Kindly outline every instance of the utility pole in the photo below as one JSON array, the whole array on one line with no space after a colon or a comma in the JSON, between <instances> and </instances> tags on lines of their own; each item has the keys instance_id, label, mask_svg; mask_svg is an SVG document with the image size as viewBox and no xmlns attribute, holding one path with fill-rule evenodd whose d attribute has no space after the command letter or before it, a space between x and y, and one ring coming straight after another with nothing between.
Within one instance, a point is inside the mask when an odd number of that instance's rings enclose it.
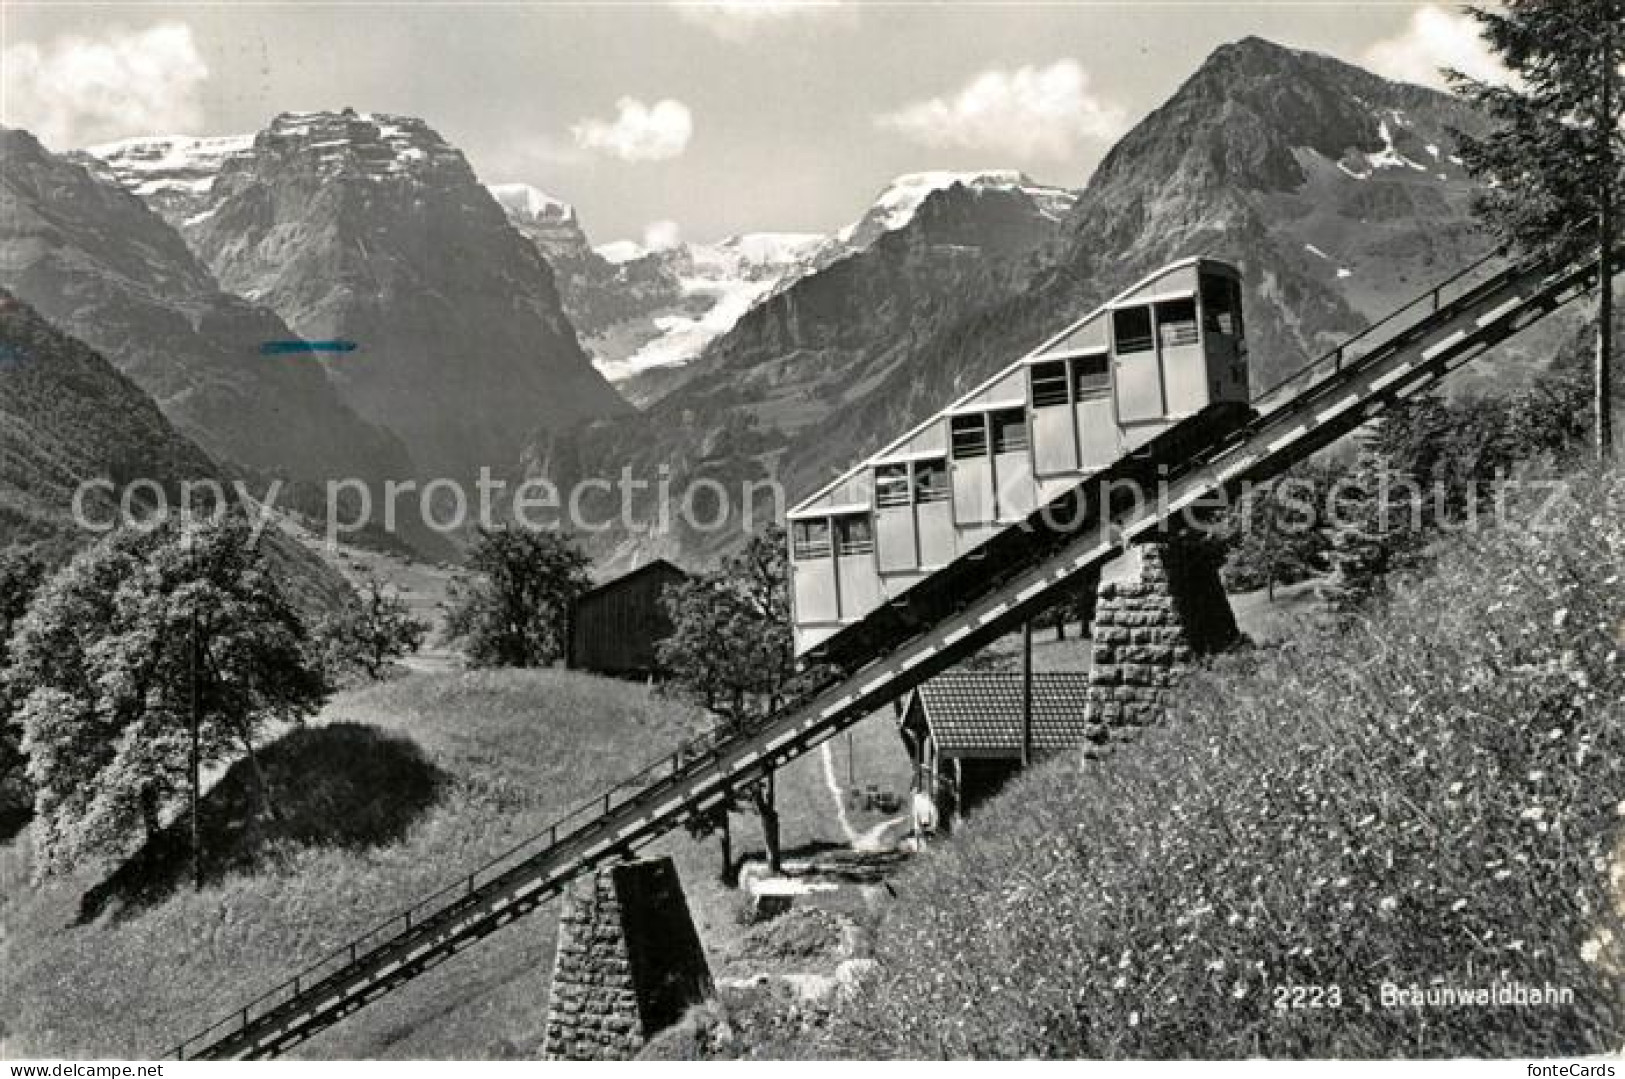
<instances>
[{"instance_id":1,"label":"utility pole","mask_svg":"<svg viewBox=\"0 0 1625 1079\"><path fill-rule=\"evenodd\" d=\"M203 884L200 825L201 721L201 641L197 616L195 610L190 617L189 665L190 669L190 794L189 825L191 848L191 862L194 890L201 891Z\"/></svg>"},{"instance_id":2,"label":"utility pole","mask_svg":"<svg viewBox=\"0 0 1625 1079\"><path fill-rule=\"evenodd\" d=\"M1032 647L1033 643L1032 624L1030 619L1023 623L1022 638L1022 729L1021 762L1024 770L1031 765L1033 750L1032 711L1033 707L1032 660Z\"/></svg>"},{"instance_id":3,"label":"utility pole","mask_svg":"<svg viewBox=\"0 0 1625 1079\"><path fill-rule=\"evenodd\" d=\"M1598 328L1595 370L1596 452L1599 460L1605 462L1611 460L1613 448L1611 370L1613 346L1613 283L1610 260L1613 244L1613 186L1616 180L1613 143L1616 136L1613 114L1614 79L1617 62L1613 26L1602 27L1601 113L1598 127L1601 145L1599 209Z\"/></svg>"}]
</instances>

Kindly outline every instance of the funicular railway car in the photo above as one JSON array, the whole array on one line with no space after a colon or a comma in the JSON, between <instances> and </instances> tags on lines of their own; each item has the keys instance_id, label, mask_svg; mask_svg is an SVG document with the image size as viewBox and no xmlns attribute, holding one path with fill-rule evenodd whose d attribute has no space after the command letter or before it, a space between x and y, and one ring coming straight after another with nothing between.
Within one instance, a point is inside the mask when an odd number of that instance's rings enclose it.
<instances>
[{"instance_id":1,"label":"funicular railway car","mask_svg":"<svg viewBox=\"0 0 1625 1079\"><path fill-rule=\"evenodd\" d=\"M1224 261L1196 257L1164 267L1115 297L792 508L788 513L797 653L807 651L1014 524L1065 491L1181 421L1219 403L1247 403L1249 391L1239 272Z\"/></svg>"}]
</instances>

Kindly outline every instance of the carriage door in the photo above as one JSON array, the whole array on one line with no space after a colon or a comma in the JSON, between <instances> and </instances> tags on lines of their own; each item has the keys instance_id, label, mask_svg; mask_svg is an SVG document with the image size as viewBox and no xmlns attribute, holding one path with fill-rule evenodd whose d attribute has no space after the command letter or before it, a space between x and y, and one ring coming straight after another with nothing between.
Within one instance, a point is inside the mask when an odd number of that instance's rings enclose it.
<instances>
[{"instance_id":1,"label":"carriage door","mask_svg":"<svg viewBox=\"0 0 1625 1079\"><path fill-rule=\"evenodd\" d=\"M1119 458L1123 449L1117 422L1114 416L1111 387L1110 358L1105 349L1072 358L1069 364L1073 388L1073 396L1081 469L1092 472L1109 466Z\"/></svg>"},{"instance_id":2,"label":"carriage door","mask_svg":"<svg viewBox=\"0 0 1625 1079\"><path fill-rule=\"evenodd\" d=\"M1114 377L1118 421L1124 425L1161 420L1165 414L1163 383L1152 325L1152 313L1149 305L1119 309L1112 312Z\"/></svg>"},{"instance_id":3,"label":"carriage door","mask_svg":"<svg viewBox=\"0 0 1625 1079\"><path fill-rule=\"evenodd\" d=\"M1025 517L1036 508L1036 502L1031 461L1027 410L1024 406L990 412L989 417L994 463L997 513L1000 520L1010 520Z\"/></svg>"},{"instance_id":4,"label":"carriage door","mask_svg":"<svg viewBox=\"0 0 1625 1079\"><path fill-rule=\"evenodd\" d=\"M955 534L946 460L941 457L916 461L913 465L913 494L920 563L923 568L934 568L947 565L955 558Z\"/></svg>"},{"instance_id":5,"label":"carriage door","mask_svg":"<svg viewBox=\"0 0 1625 1079\"><path fill-rule=\"evenodd\" d=\"M1065 359L1034 363L1029 370L1032 414L1033 464L1036 475L1041 477L1078 471L1079 463L1076 426L1070 406L1068 365Z\"/></svg>"},{"instance_id":6,"label":"carriage door","mask_svg":"<svg viewBox=\"0 0 1625 1079\"><path fill-rule=\"evenodd\" d=\"M974 526L995 520L993 481L985 412L950 416L950 443L952 459L952 502L956 524L962 526Z\"/></svg>"},{"instance_id":7,"label":"carriage door","mask_svg":"<svg viewBox=\"0 0 1625 1079\"><path fill-rule=\"evenodd\" d=\"M1156 306L1158 346L1164 379L1167 414L1170 419L1195 414L1210 402L1206 357L1203 352L1194 297L1160 302Z\"/></svg>"},{"instance_id":8,"label":"carriage door","mask_svg":"<svg viewBox=\"0 0 1625 1079\"><path fill-rule=\"evenodd\" d=\"M875 556L875 541L871 515L867 511L838 514L832 518L839 590L840 617L843 622L850 622L864 617L880 602L881 596Z\"/></svg>"},{"instance_id":9,"label":"carriage door","mask_svg":"<svg viewBox=\"0 0 1625 1079\"><path fill-rule=\"evenodd\" d=\"M798 623L831 623L837 621L839 616L836 576L829 518L822 516L791 520L792 564L795 595L795 615Z\"/></svg>"},{"instance_id":10,"label":"carriage door","mask_svg":"<svg viewBox=\"0 0 1625 1079\"><path fill-rule=\"evenodd\" d=\"M881 573L909 572L918 568L919 560L914 509L912 502L909 466L906 462L877 465L874 475L874 498L878 565Z\"/></svg>"}]
</instances>

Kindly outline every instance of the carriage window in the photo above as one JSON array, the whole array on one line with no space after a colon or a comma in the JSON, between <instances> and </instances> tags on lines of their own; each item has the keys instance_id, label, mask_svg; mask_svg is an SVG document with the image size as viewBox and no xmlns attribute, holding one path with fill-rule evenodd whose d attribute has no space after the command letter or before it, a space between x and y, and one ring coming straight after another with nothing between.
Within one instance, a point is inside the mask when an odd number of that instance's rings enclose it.
<instances>
[{"instance_id":1,"label":"carriage window","mask_svg":"<svg viewBox=\"0 0 1625 1079\"><path fill-rule=\"evenodd\" d=\"M1204 327L1208 332L1239 337L1239 286L1229 278L1205 275L1201 280L1203 319Z\"/></svg>"},{"instance_id":2,"label":"carriage window","mask_svg":"<svg viewBox=\"0 0 1625 1079\"><path fill-rule=\"evenodd\" d=\"M1197 344L1199 338L1195 299L1182 299L1158 304L1156 308L1159 336L1163 347L1168 347Z\"/></svg>"},{"instance_id":3,"label":"carriage window","mask_svg":"<svg viewBox=\"0 0 1625 1079\"><path fill-rule=\"evenodd\" d=\"M842 556L868 554L874 552L874 537L870 517L866 514L849 514L835 518L838 554Z\"/></svg>"},{"instance_id":4,"label":"carriage window","mask_svg":"<svg viewBox=\"0 0 1625 1079\"><path fill-rule=\"evenodd\" d=\"M951 418L951 432L952 454L955 459L979 458L987 454L987 434L983 414L955 416Z\"/></svg>"},{"instance_id":5,"label":"carriage window","mask_svg":"<svg viewBox=\"0 0 1625 1079\"><path fill-rule=\"evenodd\" d=\"M909 506L910 498L908 466L904 464L878 465L875 471L875 504L880 507Z\"/></svg>"},{"instance_id":6,"label":"carriage window","mask_svg":"<svg viewBox=\"0 0 1625 1079\"><path fill-rule=\"evenodd\" d=\"M1110 392L1110 381L1108 357L1104 352L1098 355L1075 357L1071 362L1072 377L1075 385L1074 397L1079 401L1102 397Z\"/></svg>"},{"instance_id":7,"label":"carriage window","mask_svg":"<svg viewBox=\"0 0 1625 1079\"><path fill-rule=\"evenodd\" d=\"M914 466L914 498L917 503L922 504L946 501L950 494L947 476L946 462L941 458L916 462Z\"/></svg>"},{"instance_id":8,"label":"carriage window","mask_svg":"<svg viewBox=\"0 0 1625 1079\"><path fill-rule=\"evenodd\" d=\"M800 561L826 557L831 553L829 520L822 518L792 521L792 553L795 560Z\"/></svg>"},{"instance_id":9,"label":"carriage window","mask_svg":"<svg viewBox=\"0 0 1625 1079\"><path fill-rule=\"evenodd\" d=\"M1033 365L1030 370L1032 406L1036 408L1063 405L1068 404L1067 373L1065 361L1053 361Z\"/></svg>"},{"instance_id":10,"label":"carriage window","mask_svg":"<svg viewBox=\"0 0 1625 1079\"><path fill-rule=\"evenodd\" d=\"M991 418L993 433L993 449L996 454L1024 451L1028 448L1028 432L1025 412L1019 408L992 413Z\"/></svg>"},{"instance_id":11,"label":"carriage window","mask_svg":"<svg viewBox=\"0 0 1625 1079\"><path fill-rule=\"evenodd\" d=\"M1150 351L1153 346L1150 309L1145 306L1118 310L1113 313L1114 335L1116 350L1119 355Z\"/></svg>"}]
</instances>

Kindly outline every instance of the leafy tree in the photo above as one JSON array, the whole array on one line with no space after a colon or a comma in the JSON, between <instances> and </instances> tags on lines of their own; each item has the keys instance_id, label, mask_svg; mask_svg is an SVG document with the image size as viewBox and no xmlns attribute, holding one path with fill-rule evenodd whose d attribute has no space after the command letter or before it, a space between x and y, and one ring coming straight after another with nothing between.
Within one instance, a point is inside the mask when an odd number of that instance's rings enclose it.
<instances>
[{"instance_id":1,"label":"leafy tree","mask_svg":"<svg viewBox=\"0 0 1625 1079\"><path fill-rule=\"evenodd\" d=\"M1269 599L1274 600L1276 588L1308 579L1325 569L1326 541L1317 516L1331 477L1325 469L1304 465L1250 493L1236 507L1233 521L1234 541L1222 571L1226 588L1236 591L1266 590Z\"/></svg>"},{"instance_id":2,"label":"leafy tree","mask_svg":"<svg viewBox=\"0 0 1625 1079\"><path fill-rule=\"evenodd\" d=\"M1076 621L1080 624L1080 635L1085 637L1089 635L1096 604L1098 588L1098 574L1090 574L1085 579L1069 585L1059 591L1056 597L1034 620L1034 628L1053 628L1056 641L1063 641L1066 637L1067 622Z\"/></svg>"},{"instance_id":3,"label":"leafy tree","mask_svg":"<svg viewBox=\"0 0 1625 1079\"><path fill-rule=\"evenodd\" d=\"M1482 137L1462 136L1460 154L1470 172L1491 183L1476 203L1483 218L1505 240L1522 251L1573 259L1592 254L1604 270L1618 234L1617 208L1625 181L1625 140L1620 123L1625 117L1625 94L1619 93L1621 64L1625 59L1625 0L1506 0L1495 9L1468 8L1488 45L1517 81L1500 85L1449 72L1457 91L1496 121L1492 132ZM1611 454L1612 278L1605 271L1600 275L1593 396L1596 450L1601 458Z\"/></svg>"},{"instance_id":4,"label":"leafy tree","mask_svg":"<svg viewBox=\"0 0 1625 1079\"><path fill-rule=\"evenodd\" d=\"M462 641L471 664L484 667L541 667L557 662L564 653L569 612L572 601L589 587L590 558L570 539L558 533L512 528L482 530L467 562L472 574L456 583L447 624L450 637Z\"/></svg>"},{"instance_id":5,"label":"leafy tree","mask_svg":"<svg viewBox=\"0 0 1625 1079\"><path fill-rule=\"evenodd\" d=\"M278 816L255 754L255 739L272 723L299 723L323 702L322 672L310 662L307 631L275 578L267 571L241 521L225 521L199 526L169 523L150 533L119 531L81 554L46 584L16 632L5 679L15 695L30 779L35 789L37 873L62 872L94 856L118 854L141 829L149 841L185 795L198 796L198 768L227 760L240 748L250 761L262 810ZM192 754L194 716L198 717L196 766Z\"/></svg>"},{"instance_id":6,"label":"leafy tree","mask_svg":"<svg viewBox=\"0 0 1625 1079\"><path fill-rule=\"evenodd\" d=\"M15 545L0 550L0 672L7 666L10 638L44 579L46 571L45 562L33 547ZM16 729L10 720L12 709L5 682L0 681L0 822L25 818L32 801L32 794L26 781L25 764Z\"/></svg>"},{"instance_id":7,"label":"leafy tree","mask_svg":"<svg viewBox=\"0 0 1625 1079\"><path fill-rule=\"evenodd\" d=\"M360 670L376 681L392 661L417 651L430 628L427 623L415 617L399 593L370 572L362 578L356 596L339 610L323 619L316 632L328 665L334 671Z\"/></svg>"},{"instance_id":8,"label":"leafy tree","mask_svg":"<svg viewBox=\"0 0 1625 1079\"><path fill-rule=\"evenodd\" d=\"M712 572L667 588L663 600L674 631L659 646L659 661L669 677L664 690L701 706L718 721L717 729L729 736L752 728L801 691L804 676L796 671L791 624L786 544L783 528L774 526L751 537L748 543ZM745 792L761 823L770 867L777 873L782 865L779 826L772 776ZM701 832L714 828L722 833L725 880L734 879L726 807L696 826Z\"/></svg>"}]
</instances>

